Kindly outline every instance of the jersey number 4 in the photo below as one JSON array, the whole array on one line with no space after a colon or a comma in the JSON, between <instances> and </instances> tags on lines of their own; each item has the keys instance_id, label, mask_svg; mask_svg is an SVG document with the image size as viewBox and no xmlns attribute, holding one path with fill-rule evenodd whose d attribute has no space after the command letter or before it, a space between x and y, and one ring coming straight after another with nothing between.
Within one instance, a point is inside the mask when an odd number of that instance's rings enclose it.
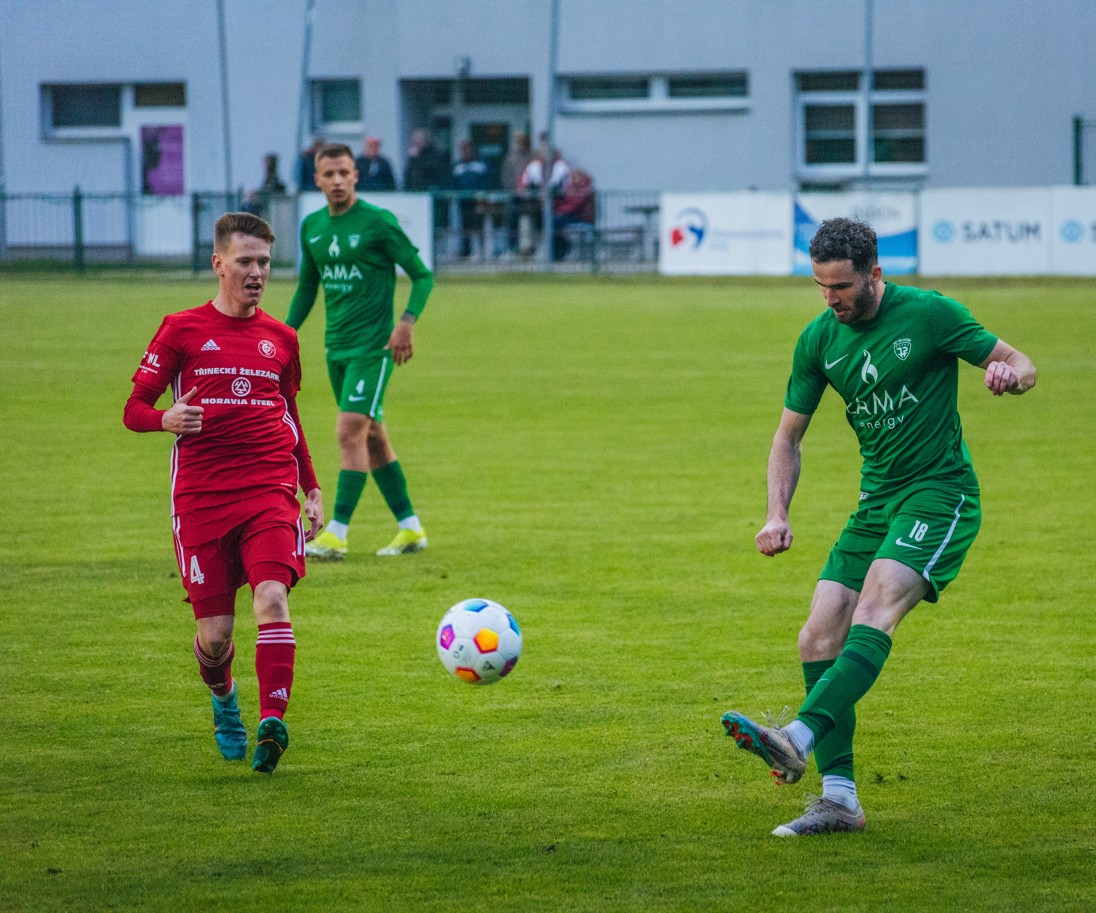
<instances>
[{"instance_id":1,"label":"jersey number 4","mask_svg":"<svg viewBox=\"0 0 1096 913\"><path fill-rule=\"evenodd\" d=\"M196 554L190 559L189 572L190 581L199 585L204 583L204 573L201 571Z\"/></svg>"}]
</instances>

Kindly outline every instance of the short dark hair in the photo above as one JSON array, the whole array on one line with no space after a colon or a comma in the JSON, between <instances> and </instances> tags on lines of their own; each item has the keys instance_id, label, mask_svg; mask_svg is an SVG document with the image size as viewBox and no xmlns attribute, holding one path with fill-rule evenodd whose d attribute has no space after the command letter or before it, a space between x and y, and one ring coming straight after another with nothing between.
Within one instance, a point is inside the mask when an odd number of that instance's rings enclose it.
<instances>
[{"instance_id":1,"label":"short dark hair","mask_svg":"<svg viewBox=\"0 0 1096 913\"><path fill-rule=\"evenodd\" d=\"M810 243L810 256L812 261L824 263L840 260L850 260L856 272L866 276L878 262L877 234L866 222L843 218L833 218L822 222Z\"/></svg>"},{"instance_id":2,"label":"short dark hair","mask_svg":"<svg viewBox=\"0 0 1096 913\"><path fill-rule=\"evenodd\" d=\"M242 212L230 212L221 216L215 224L214 239L214 249L219 252L226 250L233 234L239 233L248 236L258 238L272 244L276 239L270 225L263 219L250 213Z\"/></svg>"},{"instance_id":3,"label":"short dark hair","mask_svg":"<svg viewBox=\"0 0 1096 913\"><path fill-rule=\"evenodd\" d=\"M354 153L348 145L340 143L331 143L320 146L315 155L315 162L318 164L321 159L328 158L336 158L345 156L349 158L353 161L355 158Z\"/></svg>"}]
</instances>

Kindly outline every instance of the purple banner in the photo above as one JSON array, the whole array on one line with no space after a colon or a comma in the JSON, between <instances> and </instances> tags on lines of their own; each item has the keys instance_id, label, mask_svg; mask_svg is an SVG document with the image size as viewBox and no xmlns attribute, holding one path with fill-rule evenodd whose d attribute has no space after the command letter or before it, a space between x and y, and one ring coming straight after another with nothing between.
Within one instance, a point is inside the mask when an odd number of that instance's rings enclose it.
<instances>
[{"instance_id":1,"label":"purple banner","mask_svg":"<svg viewBox=\"0 0 1096 913\"><path fill-rule=\"evenodd\" d=\"M141 177L143 194L161 196L184 194L183 155L183 125L146 126L141 126Z\"/></svg>"}]
</instances>

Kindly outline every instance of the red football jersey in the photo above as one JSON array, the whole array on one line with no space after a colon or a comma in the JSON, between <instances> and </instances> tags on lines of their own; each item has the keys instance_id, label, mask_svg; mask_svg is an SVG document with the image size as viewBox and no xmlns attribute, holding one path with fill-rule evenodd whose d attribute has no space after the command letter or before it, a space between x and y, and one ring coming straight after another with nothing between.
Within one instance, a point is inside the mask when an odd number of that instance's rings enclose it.
<instances>
[{"instance_id":1,"label":"red football jersey","mask_svg":"<svg viewBox=\"0 0 1096 913\"><path fill-rule=\"evenodd\" d=\"M136 431L161 430L162 411L152 408L169 384L176 399L196 386L197 392L188 405L203 407L202 428L199 434L176 437L171 460L172 514L219 506L273 489L288 490L295 498L299 487L306 492L318 486L295 405L301 377L298 342L295 331L258 308L250 318L233 318L207 304L165 317L133 377L134 389L125 411L125 425Z\"/></svg>"}]
</instances>

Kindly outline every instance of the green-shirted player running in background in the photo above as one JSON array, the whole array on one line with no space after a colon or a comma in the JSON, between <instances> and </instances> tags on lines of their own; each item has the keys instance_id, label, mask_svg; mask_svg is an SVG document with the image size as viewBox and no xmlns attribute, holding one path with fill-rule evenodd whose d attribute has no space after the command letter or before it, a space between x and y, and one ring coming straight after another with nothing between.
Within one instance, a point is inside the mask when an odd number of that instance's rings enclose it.
<instances>
[{"instance_id":1,"label":"green-shirted player running in background","mask_svg":"<svg viewBox=\"0 0 1096 913\"><path fill-rule=\"evenodd\" d=\"M323 285L326 316L325 346L329 376L338 405L337 434L340 450L340 469L331 523L306 548L306 555L323 560L337 560L346 557L349 523L371 472L399 527L396 537L376 554L395 555L420 551L427 546L427 536L408 496L406 479L383 425L383 399L393 368L412 358L412 331L433 287L434 278L392 213L355 198L357 174L351 149L341 143L321 146L316 155L316 183L327 199L327 206L305 217L301 231L302 258L298 284L286 322L298 330L314 305L319 286ZM399 320L394 322L395 265L402 267L412 281L408 305Z\"/></svg>"},{"instance_id":2,"label":"green-shirted player running in background","mask_svg":"<svg viewBox=\"0 0 1096 913\"><path fill-rule=\"evenodd\" d=\"M979 485L963 438L957 406L958 359L985 368L985 385L993 395L1022 394L1036 384L1036 368L1025 355L984 329L960 303L933 292L883 282L874 230L862 222L834 218L822 223L810 245L813 273L829 307L802 332L796 346L782 414L769 457L767 522L755 539L762 554L774 557L793 545L788 511L801 471L801 443L826 386L832 386L846 403L846 418L858 437L863 464L859 504L833 547L820 576L798 643L808 696L792 722L780 728L760 725L734 710L723 715L722 723L737 745L761 757L781 784L799 781L813 752L823 783L823 797L809 802L806 814L772 831L780 837L863 830L866 821L856 793L853 766L854 706L878 678L900 620L922 600L932 603L956 575L981 526Z\"/></svg>"}]
</instances>

